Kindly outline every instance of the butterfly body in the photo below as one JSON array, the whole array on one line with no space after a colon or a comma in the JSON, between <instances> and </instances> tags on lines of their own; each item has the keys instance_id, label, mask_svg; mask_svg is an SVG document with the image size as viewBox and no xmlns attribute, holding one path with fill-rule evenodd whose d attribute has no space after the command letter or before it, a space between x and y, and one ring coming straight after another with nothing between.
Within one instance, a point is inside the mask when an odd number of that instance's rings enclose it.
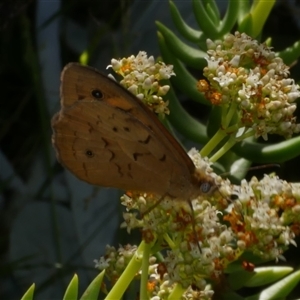
<instances>
[{"instance_id":1,"label":"butterfly body","mask_svg":"<svg viewBox=\"0 0 300 300\"><path fill-rule=\"evenodd\" d=\"M163 196L167 195L173 198L184 199L192 199L204 193L208 185L209 190L215 183L213 179L197 169L190 158L174 138L159 121L155 115L137 98L113 80L93 68L71 63L64 68L61 78L61 109L52 119L53 136L52 138L58 160L78 178L91 184L134 191L152 193Z\"/></svg>"}]
</instances>

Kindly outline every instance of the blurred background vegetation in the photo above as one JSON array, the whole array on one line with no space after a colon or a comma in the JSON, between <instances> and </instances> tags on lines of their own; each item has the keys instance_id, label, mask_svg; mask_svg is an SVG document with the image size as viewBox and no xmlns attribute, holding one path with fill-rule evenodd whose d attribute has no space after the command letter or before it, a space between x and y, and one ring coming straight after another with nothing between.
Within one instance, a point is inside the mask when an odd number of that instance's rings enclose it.
<instances>
[{"instance_id":1,"label":"blurred background vegetation","mask_svg":"<svg viewBox=\"0 0 300 300\"><path fill-rule=\"evenodd\" d=\"M78 60L83 52L88 54L88 64L93 66L104 72L111 59L136 54L141 50L147 51L148 55L159 56L154 20L159 20L172 29L174 27L171 20L167 0L156 1L146 0L75 0L39 0L0 0L0 85L2 92L0 98L0 233L0 299L19 299L32 282L37 283L36 299L60 299L70 279L76 271L79 275L81 287L83 290L97 273L93 261L103 255L107 243L117 246L119 244L134 243L137 233L128 236L125 230L119 230L122 209L118 199L122 193L118 191L93 187L79 181L67 172L57 163L51 143L51 130L50 121L53 114L59 110L59 79L61 70L66 63ZM270 36L276 52L292 44L300 38L300 1L282 1L277 2L265 27L262 40ZM299 158L284 163L278 171L280 177L289 181L300 181ZM195 24L191 3L187 1L174 1L187 22L192 26ZM295 267L299 264L298 249L292 249L285 255L289 264ZM201 113L201 107L187 99L182 99L187 110ZM299 84L300 69L297 64L292 70L291 75ZM223 13L226 8L226 1L220 0L218 3ZM249 176L256 175L258 171L250 171Z\"/></svg>"}]
</instances>

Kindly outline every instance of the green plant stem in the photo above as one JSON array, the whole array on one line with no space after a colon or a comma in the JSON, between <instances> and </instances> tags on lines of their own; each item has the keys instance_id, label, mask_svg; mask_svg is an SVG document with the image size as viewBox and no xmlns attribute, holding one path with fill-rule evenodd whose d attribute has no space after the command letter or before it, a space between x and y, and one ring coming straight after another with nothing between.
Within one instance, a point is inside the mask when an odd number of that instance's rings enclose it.
<instances>
[{"instance_id":1,"label":"green plant stem","mask_svg":"<svg viewBox=\"0 0 300 300\"><path fill-rule=\"evenodd\" d=\"M140 270L142 263L143 252L146 245L144 241L142 241L137 250L135 254L130 261L126 268L122 274L119 279L108 294L105 299L107 300L116 299L121 299L125 291L129 285L132 281L137 272Z\"/></svg>"},{"instance_id":2,"label":"green plant stem","mask_svg":"<svg viewBox=\"0 0 300 300\"><path fill-rule=\"evenodd\" d=\"M213 162L217 161L220 157L226 153L231 148L236 144L236 141L234 136L231 136L228 141L224 144L224 146L219 149L211 158L210 156L210 161Z\"/></svg>"},{"instance_id":3,"label":"green plant stem","mask_svg":"<svg viewBox=\"0 0 300 300\"><path fill-rule=\"evenodd\" d=\"M151 244L145 243L144 252L143 251L142 267L141 271L142 271L141 275L140 292L140 299L148 299L147 287L149 268L149 261L151 246Z\"/></svg>"},{"instance_id":4,"label":"green plant stem","mask_svg":"<svg viewBox=\"0 0 300 300\"><path fill-rule=\"evenodd\" d=\"M165 240L168 244L171 249L173 249L175 246L174 242L172 240L166 232L164 235L163 234Z\"/></svg>"},{"instance_id":5,"label":"green plant stem","mask_svg":"<svg viewBox=\"0 0 300 300\"><path fill-rule=\"evenodd\" d=\"M227 112L225 117L223 118L222 119L222 127L225 129L229 126L232 119L237 110L237 103L233 102L230 106Z\"/></svg>"},{"instance_id":6,"label":"green plant stem","mask_svg":"<svg viewBox=\"0 0 300 300\"><path fill-rule=\"evenodd\" d=\"M251 130L243 134L235 140L237 141L238 142L245 140L246 138L253 137L255 134L254 130Z\"/></svg>"},{"instance_id":7,"label":"green plant stem","mask_svg":"<svg viewBox=\"0 0 300 300\"><path fill-rule=\"evenodd\" d=\"M216 146L224 139L227 135L225 131L221 129L219 129L215 134L209 141L201 150L200 153L202 157L207 156L211 153Z\"/></svg>"},{"instance_id":8,"label":"green plant stem","mask_svg":"<svg viewBox=\"0 0 300 300\"><path fill-rule=\"evenodd\" d=\"M215 134L209 141L201 150L200 152L201 156L208 156L222 140L230 134L235 136L236 131L237 132L238 128L237 124L233 125L230 127L228 127L230 124L237 110L237 104L233 103L234 104L231 104L229 108L222 111L222 124L221 126ZM217 156L215 153L214 158L218 157L218 158L224 154L223 150L227 148L222 147L217 153L219 154ZM228 150L235 144L235 140L233 137L233 143L232 145L232 141L227 141Z\"/></svg>"}]
</instances>

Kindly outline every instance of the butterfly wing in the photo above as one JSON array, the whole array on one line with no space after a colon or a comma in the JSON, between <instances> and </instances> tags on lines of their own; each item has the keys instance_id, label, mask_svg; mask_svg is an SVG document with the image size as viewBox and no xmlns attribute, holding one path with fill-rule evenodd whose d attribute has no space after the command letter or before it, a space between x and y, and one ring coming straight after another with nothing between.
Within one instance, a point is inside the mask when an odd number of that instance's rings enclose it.
<instances>
[{"instance_id":1,"label":"butterfly wing","mask_svg":"<svg viewBox=\"0 0 300 300\"><path fill-rule=\"evenodd\" d=\"M156 193L161 195L168 193L175 197L181 197L191 188L192 178L195 168L194 164L179 144L145 105L133 95L113 80L102 74L95 69L73 63L66 66L62 73L61 96L61 111L53 117L52 123L53 131L53 143L56 149L58 159L62 164L79 178L89 183L102 186L115 187L127 190Z\"/></svg>"}]
</instances>

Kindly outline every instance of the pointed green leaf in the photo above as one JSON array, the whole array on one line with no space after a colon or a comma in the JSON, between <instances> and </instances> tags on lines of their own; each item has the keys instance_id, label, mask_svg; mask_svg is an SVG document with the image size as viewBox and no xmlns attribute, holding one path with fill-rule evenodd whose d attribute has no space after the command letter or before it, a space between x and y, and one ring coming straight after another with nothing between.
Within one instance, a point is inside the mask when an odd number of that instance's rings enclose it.
<instances>
[{"instance_id":1,"label":"pointed green leaf","mask_svg":"<svg viewBox=\"0 0 300 300\"><path fill-rule=\"evenodd\" d=\"M156 25L158 29L163 36L165 40L167 47L171 50L175 57L179 58L181 61L191 67L198 69L203 69L207 64L205 59L203 58L207 56L207 53L198 49L192 47L184 43L169 29L161 23L157 21Z\"/></svg>"},{"instance_id":2,"label":"pointed green leaf","mask_svg":"<svg viewBox=\"0 0 300 300\"><path fill-rule=\"evenodd\" d=\"M300 280L300 271L297 271L277 282L271 286L265 289L261 292L258 294L245 298L245 300L272 300L285 299L299 282Z\"/></svg>"},{"instance_id":3,"label":"pointed green leaf","mask_svg":"<svg viewBox=\"0 0 300 300\"><path fill-rule=\"evenodd\" d=\"M271 267L261 267L255 268L255 275L251 277L251 278L245 285L245 286L250 287L255 287L265 285L277 281L293 271L293 268L289 267L273 266Z\"/></svg>"},{"instance_id":4,"label":"pointed green leaf","mask_svg":"<svg viewBox=\"0 0 300 300\"><path fill-rule=\"evenodd\" d=\"M290 65L294 62L299 59L300 55L300 41L298 41L293 44L293 45L278 53L277 54L278 56L282 58L285 64Z\"/></svg>"},{"instance_id":5,"label":"pointed green leaf","mask_svg":"<svg viewBox=\"0 0 300 300\"><path fill-rule=\"evenodd\" d=\"M200 31L192 28L183 20L179 11L173 1L170 1L169 3L172 19L176 27L183 37L192 42L193 42L197 43L199 40L201 35L203 35L204 34Z\"/></svg>"},{"instance_id":6,"label":"pointed green leaf","mask_svg":"<svg viewBox=\"0 0 300 300\"><path fill-rule=\"evenodd\" d=\"M219 26L220 22L220 13L218 7L215 2L214 0L206 0L205 7L205 9L208 15L211 20L215 25L217 27Z\"/></svg>"},{"instance_id":7,"label":"pointed green leaf","mask_svg":"<svg viewBox=\"0 0 300 300\"><path fill-rule=\"evenodd\" d=\"M177 75L172 77L171 82L181 91L186 95L190 97L195 101L199 102L203 104L209 105L208 101L204 97L197 89L197 81L190 73L185 67L169 50L165 42L163 35L158 31L158 40L160 48L160 51L162 55L164 62L168 64L172 64L174 67L174 71Z\"/></svg>"},{"instance_id":8,"label":"pointed green leaf","mask_svg":"<svg viewBox=\"0 0 300 300\"><path fill-rule=\"evenodd\" d=\"M182 134L187 138L193 141L198 143L203 144L207 142L206 127L186 112L180 103L174 91L174 89L170 89L167 95L169 102L170 115L168 115L168 119L172 125L178 132Z\"/></svg>"},{"instance_id":9,"label":"pointed green leaf","mask_svg":"<svg viewBox=\"0 0 300 300\"><path fill-rule=\"evenodd\" d=\"M230 32L233 28L238 18L238 16L240 8L240 1L232 0L230 0L227 7L225 15L220 25L220 35L222 35L222 36Z\"/></svg>"},{"instance_id":10,"label":"pointed green leaf","mask_svg":"<svg viewBox=\"0 0 300 300\"><path fill-rule=\"evenodd\" d=\"M235 159L232 163L230 167L230 175L238 182L239 182L243 179L244 179L247 173L248 172L252 162L243 158L241 158L235 157Z\"/></svg>"},{"instance_id":11,"label":"pointed green leaf","mask_svg":"<svg viewBox=\"0 0 300 300\"><path fill-rule=\"evenodd\" d=\"M103 270L90 284L83 294L80 300L97 300L100 290L103 279L104 278L105 270Z\"/></svg>"},{"instance_id":12,"label":"pointed green leaf","mask_svg":"<svg viewBox=\"0 0 300 300\"><path fill-rule=\"evenodd\" d=\"M267 19L276 1L274 0L270 0L266 1L256 1L251 11L252 19L252 30L250 36L254 37L255 38L260 35Z\"/></svg>"},{"instance_id":13,"label":"pointed green leaf","mask_svg":"<svg viewBox=\"0 0 300 300\"><path fill-rule=\"evenodd\" d=\"M239 26L238 27L238 31L241 32L245 33L250 36L252 36L252 28L253 22L252 15L253 14L249 13L244 16L244 17L240 22Z\"/></svg>"},{"instance_id":14,"label":"pointed green leaf","mask_svg":"<svg viewBox=\"0 0 300 300\"><path fill-rule=\"evenodd\" d=\"M66 290L65 294L63 298L63 300L74 300L78 298L78 277L75 273L69 284Z\"/></svg>"},{"instance_id":15,"label":"pointed green leaf","mask_svg":"<svg viewBox=\"0 0 300 300\"><path fill-rule=\"evenodd\" d=\"M300 155L300 136L275 144L263 144L261 143L244 141L236 145L231 149L240 156L250 160L257 163L277 163L284 162L296 157Z\"/></svg>"},{"instance_id":16,"label":"pointed green leaf","mask_svg":"<svg viewBox=\"0 0 300 300\"><path fill-rule=\"evenodd\" d=\"M238 24L239 24L243 21L245 17L249 12L251 7L251 2L250 4L249 0L240 0L239 2L238 19Z\"/></svg>"},{"instance_id":17,"label":"pointed green leaf","mask_svg":"<svg viewBox=\"0 0 300 300\"><path fill-rule=\"evenodd\" d=\"M35 286L35 284L32 284L30 287L25 293L22 297L21 300L32 300L33 298Z\"/></svg>"},{"instance_id":18,"label":"pointed green leaf","mask_svg":"<svg viewBox=\"0 0 300 300\"><path fill-rule=\"evenodd\" d=\"M210 37L212 40L217 39L219 38L219 34L216 28L218 28L217 27L213 20L211 19L209 14L205 9L204 5L203 5L201 0L194 0L192 1L193 5L193 9L196 20L200 28L204 33L205 35Z\"/></svg>"}]
</instances>

